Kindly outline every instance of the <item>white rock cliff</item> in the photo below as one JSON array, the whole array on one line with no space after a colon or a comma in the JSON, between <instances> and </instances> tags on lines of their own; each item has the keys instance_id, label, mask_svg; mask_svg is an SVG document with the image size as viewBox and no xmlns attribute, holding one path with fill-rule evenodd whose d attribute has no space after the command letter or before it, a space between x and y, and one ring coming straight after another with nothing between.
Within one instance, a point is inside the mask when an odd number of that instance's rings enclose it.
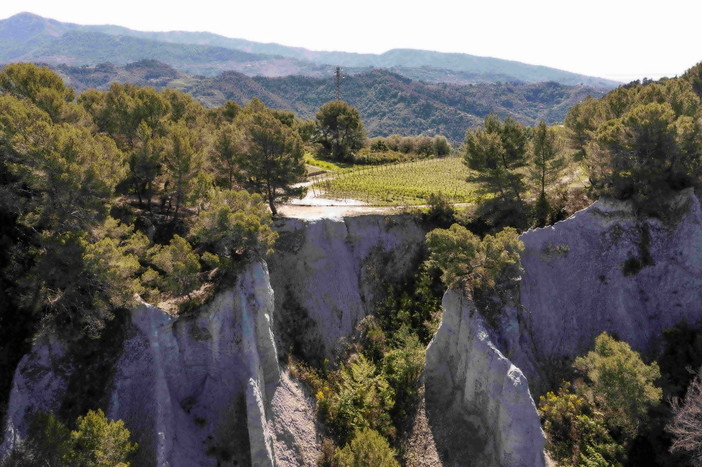
<instances>
[{"instance_id":1,"label":"white rock cliff","mask_svg":"<svg viewBox=\"0 0 702 467\"><path fill-rule=\"evenodd\" d=\"M442 323L427 350L425 376L427 414L433 431L440 457L445 465L532 467L544 465L544 437L526 379L522 372L507 359L493 343L490 331L474 304L460 292L451 289L444 295Z\"/></svg>"},{"instance_id":2,"label":"white rock cliff","mask_svg":"<svg viewBox=\"0 0 702 467\"><path fill-rule=\"evenodd\" d=\"M638 352L654 351L662 331L685 321L693 325L702 318L702 211L698 198L691 189L681 193L672 207L680 213L675 222L666 224L656 219L640 221L635 218L630 202L599 201L568 219L553 226L524 233L521 238L525 246L521 259L523 270L519 294L521 310L508 309L500 333L503 351L526 373L533 388L544 378L549 378L549 371L562 365L569 365L573 358L590 350L596 336L605 331L627 342Z\"/></svg>"},{"instance_id":3,"label":"white rock cliff","mask_svg":"<svg viewBox=\"0 0 702 467\"><path fill-rule=\"evenodd\" d=\"M298 345L298 350L309 358L321 360L325 358L332 360L341 340L351 335L359 321L372 311L377 299L384 296L386 286L413 272L424 246L424 231L412 215L374 215L312 221L282 219L276 229L280 234L275 253L268 261L271 272L271 282L276 294L276 335L283 346Z\"/></svg>"},{"instance_id":4,"label":"white rock cliff","mask_svg":"<svg viewBox=\"0 0 702 467\"><path fill-rule=\"evenodd\" d=\"M123 419L142 447L138 465L178 466L215 465L220 461L257 465L315 465L321 444L310 400L279 366L279 352L294 348L312 359L332 358L361 319L372 311L388 284L413 271L424 247L424 231L411 216L397 215L310 221L285 219L276 226L281 235L277 251L267 263L251 263L234 283L198 312L175 317L147 304L134 309L105 388L104 407L110 417ZM549 372L587 350L598 333L608 330L641 351L650 350L661 332L685 319L692 323L702 319L702 212L698 198L689 190L678 199L681 215L671 227L655 220L637 221L626 203L599 202L557 225L524 233L523 274L513 304L504 307L494 328L487 325L470 300L453 291L445 294L443 321L427 352L425 377L428 420L443 462L449 465L542 466L544 438L529 390L540 392L549 381ZM27 431L27 414L32 410L58 411L75 374L71 356L62 342L41 338L16 369L0 453L7 453Z\"/></svg>"},{"instance_id":5,"label":"white rock cliff","mask_svg":"<svg viewBox=\"0 0 702 467\"><path fill-rule=\"evenodd\" d=\"M266 264L254 263L241 274L234 286L222 293L194 316L174 317L150 305L141 305L131 312L131 321L108 391L108 417L123 420L141 447L137 465L177 466L218 465L217 456L247 464L263 466L312 464L318 450L317 436L311 405L300 390L280 371L272 332L273 296ZM59 344L38 343L30 354L24 358L17 369L9 404L10 411L5 430L5 442L0 453L8 451L27 428L26 415L35 409L55 411L65 395L69 375L62 372L56 359L64 355ZM297 423L290 424L290 412L295 412ZM278 451L283 461L275 462Z\"/></svg>"}]
</instances>

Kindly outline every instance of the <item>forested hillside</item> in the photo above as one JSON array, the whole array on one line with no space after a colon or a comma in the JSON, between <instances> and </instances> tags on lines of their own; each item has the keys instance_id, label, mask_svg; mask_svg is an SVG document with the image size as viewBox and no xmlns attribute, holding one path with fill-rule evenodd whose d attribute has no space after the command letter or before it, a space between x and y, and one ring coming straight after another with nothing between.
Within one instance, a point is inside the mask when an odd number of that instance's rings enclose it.
<instances>
[{"instance_id":1,"label":"forested hillside","mask_svg":"<svg viewBox=\"0 0 702 467\"><path fill-rule=\"evenodd\" d=\"M411 80L386 70L376 70L366 73L344 77L341 86L342 98L359 110L370 137L391 135L442 134L454 142L462 142L467 128L475 127L491 112L504 117L509 116L524 124L533 125L542 119L549 123L558 123L564 120L568 108L589 96L598 97L605 93L601 89L565 86L553 82L532 84L503 83L467 85L431 84ZM227 72L212 78L189 76L157 61L143 61L120 67L108 64L90 67L57 66L57 70L78 92L87 88L108 89L111 82L127 82L159 88L172 87L189 93L209 107L221 106L228 100L243 104L254 98L259 98L269 107L293 111L302 118L310 119L321 105L335 97L335 86L332 78L316 78L292 76L278 78L250 77L234 72Z\"/></svg>"}]
</instances>

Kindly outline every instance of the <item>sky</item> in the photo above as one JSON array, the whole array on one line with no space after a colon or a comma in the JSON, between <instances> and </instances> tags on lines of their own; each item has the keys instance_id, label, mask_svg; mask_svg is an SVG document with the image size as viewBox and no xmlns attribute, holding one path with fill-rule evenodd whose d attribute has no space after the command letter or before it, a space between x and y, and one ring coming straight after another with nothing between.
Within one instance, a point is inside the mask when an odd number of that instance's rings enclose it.
<instances>
[{"instance_id":1,"label":"sky","mask_svg":"<svg viewBox=\"0 0 702 467\"><path fill-rule=\"evenodd\" d=\"M106 2L77 0L6 0L0 3L0 19L25 11L62 21L83 24L114 24L139 30L158 31L178 30L211 32L230 37L302 47L314 50L333 50L364 53L381 53L394 48L409 48L462 53L513 60L626 82L637 79L679 75L702 59L702 49L699 45L699 19L702 13L702 3L695 0L668 0L656 3L626 0L426 0L419 2L387 0L310 0L282 1L260 0L203 0L184 2L153 0L123 0Z\"/></svg>"}]
</instances>

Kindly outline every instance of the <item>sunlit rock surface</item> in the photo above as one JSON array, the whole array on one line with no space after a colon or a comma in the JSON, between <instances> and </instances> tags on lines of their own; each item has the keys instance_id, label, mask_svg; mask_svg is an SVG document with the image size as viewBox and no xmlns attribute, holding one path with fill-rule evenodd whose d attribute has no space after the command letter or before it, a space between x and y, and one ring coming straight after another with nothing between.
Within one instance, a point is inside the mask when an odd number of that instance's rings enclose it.
<instances>
[{"instance_id":1,"label":"sunlit rock surface","mask_svg":"<svg viewBox=\"0 0 702 467\"><path fill-rule=\"evenodd\" d=\"M474 304L459 291L449 290L444 297L442 322L427 350L425 375L427 415L443 465L490 466L544 466L544 437L534 403L531 397L526 379L520 370L507 359L494 344L489 330Z\"/></svg>"},{"instance_id":2,"label":"sunlit rock surface","mask_svg":"<svg viewBox=\"0 0 702 467\"><path fill-rule=\"evenodd\" d=\"M590 350L596 336L605 331L627 342L637 351L649 351L658 344L662 331L685 321L692 324L702 319L702 213L699 200L690 189L679 195L672 208L677 212L672 222L664 223L656 219L639 221L633 216L631 205L625 202L599 201L568 219L548 228L532 230L520 236L526 247L522 255L523 271L520 288L521 310L507 310L507 315L519 316L519 323L514 320L500 331L505 345L503 350L528 375L531 384L543 378L553 379L552 370L564 365L569 365L573 358Z\"/></svg>"}]
</instances>

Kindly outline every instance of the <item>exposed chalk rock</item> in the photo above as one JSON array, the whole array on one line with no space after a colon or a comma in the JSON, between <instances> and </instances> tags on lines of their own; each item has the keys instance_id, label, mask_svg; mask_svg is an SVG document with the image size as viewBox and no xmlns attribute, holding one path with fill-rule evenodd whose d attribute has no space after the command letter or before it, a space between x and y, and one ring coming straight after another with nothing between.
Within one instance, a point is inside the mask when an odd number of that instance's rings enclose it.
<instances>
[{"instance_id":1,"label":"exposed chalk rock","mask_svg":"<svg viewBox=\"0 0 702 467\"><path fill-rule=\"evenodd\" d=\"M697 197L690 188L682 192L672 206L681 213L675 225L666 225L655 219L637 222L630 203L602 200L551 227L529 231L520 237L526 246L521 259L524 270L520 286L521 326L517 332L500 331L506 343L504 350L527 375L531 383L537 383L540 377L536 369L548 373L550 367L570 363L572 358L590 350L596 336L605 331L627 342L637 351L649 351L663 331L684 321L695 323L702 318L702 211Z\"/></svg>"},{"instance_id":2,"label":"exposed chalk rock","mask_svg":"<svg viewBox=\"0 0 702 467\"><path fill-rule=\"evenodd\" d=\"M320 454L321 437L317 425L314 408L313 397L306 396L298 384L289 377L287 373L281 373L281 383L277 387L274 395L270 402L269 421L268 419L269 429L274 435L274 450L276 466L317 466Z\"/></svg>"},{"instance_id":3,"label":"exposed chalk rock","mask_svg":"<svg viewBox=\"0 0 702 467\"><path fill-rule=\"evenodd\" d=\"M251 465L255 467L266 467L274 465L274 460L272 442L272 438L267 426L265 411L265 404L260 390L254 379L250 379L247 386L246 391L247 425L248 430L251 460Z\"/></svg>"},{"instance_id":4,"label":"exposed chalk rock","mask_svg":"<svg viewBox=\"0 0 702 467\"><path fill-rule=\"evenodd\" d=\"M475 310L475 305L460 292L450 290L445 294L442 304L444 310L441 324L427 350L425 376L427 415L443 465L507 466L536 466L545 464L543 451L545 440L526 379L520 370L505 357L495 345L481 315Z\"/></svg>"},{"instance_id":5,"label":"exposed chalk rock","mask_svg":"<svg viewBox=\"0 0 702 467\"><path fill-rule=\"evenodd\" d=\"M273 288L276 292L276 336L286 352L289 346L293 346L311 360L332 359L341 339L350 336L361 319L371 312L378 299L383 297L387 283L398 280L413 270L424 247L424 232L413 215L365 216L307 221L296 219L281 219L275 226L280 235L275 252L268 261Z\"/></svg>"},{"instance_id":6,"label":"exposed chalk rock","mask_svg":"<svg viewBox=\"0 0 702 467\"><path fill-rule=\"evenodd\" d=\"M274 412L272 402L281 387L289 391L292 384L289 380L282 381L272 330L273 296L265 263L255 263L248 266L239 276L235 285L219 294L207 305L195 313L179 317L172 316L153 306L143 305L132 310L131 319L106 395L109 402L106 411L110 418L124 420L133 437L141 446L136 465L180 466L217 465L219 456L238 461L240 465L275 466L274 444L277 427L285 424L283 406L279 403ZM71 368L70 355L65 355L61 343L45 342L37 344L32 352L24 358L16 373L1 456L9 452L18 438L26 435L27 425L26 414L34 408L55 412L62 402L70 376L63 368ZM288 403L304 413L303 420L313 420L312 410L303 394L298 390L288 397ZM296 432L291 432L285 442L292 447L290 462L277 465L302 465L306 457L295 454ZM316 426L311 422L303 431L306 437L302 444L316 438Z\"/></svg>"},{"instance_id":7,"label":"exposed chalk rock","mask_svg":"<svg viewBox=\"0 0 702 467\"><path fill-rule=\"evenodd\" d=\"M23 357L15 372L9 400L3 439L0 445L0 460L4 453L10 452L27 432L29 421L27 416L36 411L54 412L59 409L61 401L65 394L68 384L68 379L73 370L64 359L65 353L65 346L53 338L45 336L37 340L31 352Z\"/></svg>"}]
</instances>

